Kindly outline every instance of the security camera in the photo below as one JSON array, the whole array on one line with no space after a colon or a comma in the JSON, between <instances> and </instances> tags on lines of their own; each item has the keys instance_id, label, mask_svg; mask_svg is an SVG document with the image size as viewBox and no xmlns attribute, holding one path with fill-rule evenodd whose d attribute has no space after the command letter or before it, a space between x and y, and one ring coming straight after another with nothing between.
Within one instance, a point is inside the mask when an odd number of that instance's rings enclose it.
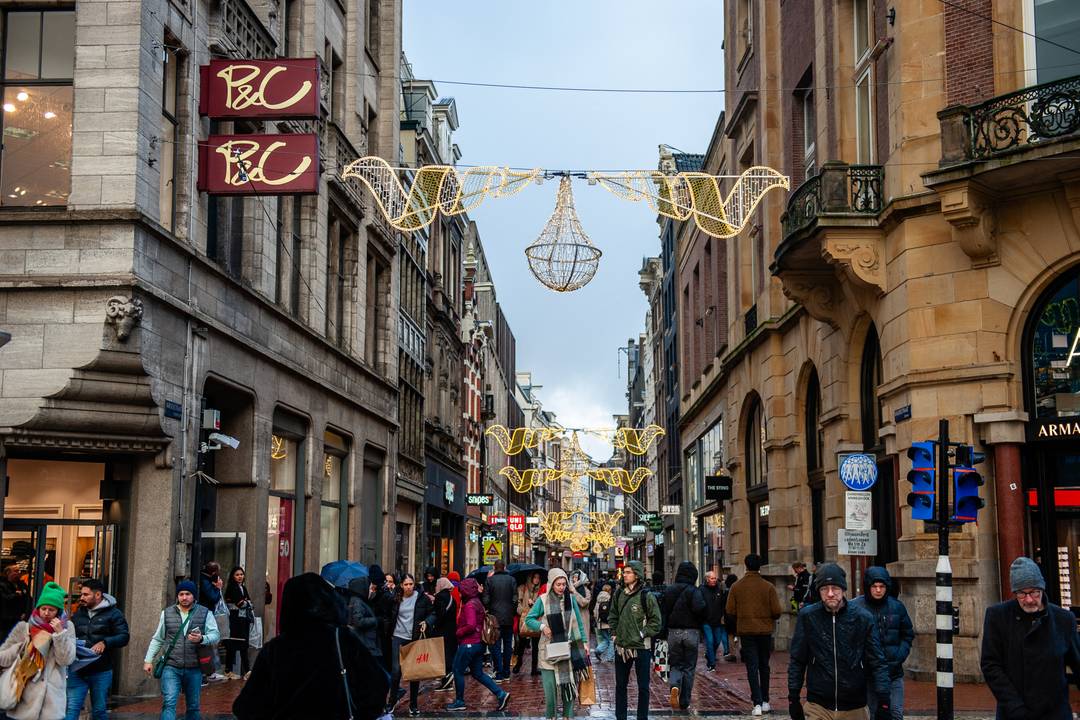
<instances>
[{"instance_id":1,"label":"security camera","mask_svg":"<svg viewBox=\"0 0 1080 720\"><path fill-rule=\"evenodd\" d=\"M225 445L232 449L237 449L240 443L239 440L233 437L219 433L211 433L208 438L213 443L217 444L217 450L222 446L220 445Z\"/></svg>"}]
</instances>

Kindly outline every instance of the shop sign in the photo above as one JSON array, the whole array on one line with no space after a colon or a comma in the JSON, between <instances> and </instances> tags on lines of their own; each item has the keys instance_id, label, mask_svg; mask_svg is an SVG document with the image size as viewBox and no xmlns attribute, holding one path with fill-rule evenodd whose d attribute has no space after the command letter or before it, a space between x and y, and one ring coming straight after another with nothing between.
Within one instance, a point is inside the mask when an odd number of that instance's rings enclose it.
<instances>
[{"instance_id":1,"label":"shop sign","mask_svg":"<svg viewBox=\"0 0 1080 720\"><path fill-rule=\"evenodd\" d=\"M521 515L510 515L508 518L508 530L511 532L524 532L525 528L525 516Z\"/></svg>"},{"instance_id":2,"label":"shop sign","mask_svg":"<svg viewBox=\"0 0 1080 720\"><path fill-rule=\"evenodd\" d=\"M681 509L679 505L663 505L661 508L661 515L666 516L677 516L681 514Z\"/></svg>"},{"instance_id":3,"label":"shop sign","mask_svg":"<svg viewBox=\"0 0 1080 720\"><path fill-rule=\"evenodd\" d=\"M315 119L319 117L320 83L319 58L282 58L270 60L230 59L217 59L200 68L201 77L200 114L214 118L260 118L265 119L304 118Z\"/></svg>"},{"instance_id":4,"label":"shop sign","mask_svg":"<svg viewBox=\"0 0 1080 720\"><path fill-rule=\"evenodd\" d=\"M466 505L470 506L483 507L491 506L494 501L494 496L490 494L467 493L466 498Z\"/></svg>"},{"instance_id":5,"label":"shop sign","mask_svg":"<svg viewBox=\"0 0 1080 720\"><path fill-rule=\"evenodd\" d=\"M580 551L576 551L572 553L572 557L580 559L580 558L584 558L584 552Z\"/></svg>"},{"instance_id":6,"label":"shop sign","mask_svg":"<svg viewBox=\"0 0 1080 720\"><path fill-rule=\"evenodd\" d=\"M857 556L877 556L877 530L853 530L841 528L838 531L838 553L842 555Z\"/></svg>"},{"instance_id":7,"label":"shop sign","mask_svg":"<svg viewBox=\"0 0 1080 720\"><path fill-rule=\"evenodd\" d=\"M646 525L636 524L631 526L630 531L630 535L638 537L644 537L646 530Z\"/></svg>"},{"instance_id":8,"label":"shop sign","mask_svg":"<svg viewBox=\"0 0 1080 720\"><path fill-rule=\"evenodd\" d=\"M647 523L655 519L659 518L659 514L654 512L643 512L638 514L638 518L643 522Z\"/></svg>"},{"instance_id":9,"label":"shop sign","mask_svg":"<svg viewBox=\"0 0 1080 720\"><path fill-rule=\"evenodd\" d=\"M476 530L470 530L469 534L469 538L470 542L474 543L478 541L479 536Z\"/></svg>"},{"instance_id":10,"label":"shop sign","mask_svg":"<svg viewBox=\"0 0 1080 720\"><path fill-rule=\"evenodd\" d=\"M198 189L213 195L271 195L318 194L320 174L319 142L317 134L277 134L211 135L206 142L199 145L199 166Z\"/></svg>"},{"instance_id":11,"label":"shop sign","mask_svg":"<svg viewBox=\"0 0 1080 720\"><path fill-rule=\"evenodd\" d=\"M863 491L870 490L876 482L878 475L877 461L874 456L863 453L853 453L851 454L840 454L838 463L840 479L847 488L854 491Z\"/></svg>"},{"instance_id":12,"label":"shop sign","mask_svg":"<svg viewBox=\"0 0 1080 720\"><path fill-rule=\"evenodd\" d=\"M731 500L733 497L733 484L731 476L719 475L705 476L705 499L708 501L720 501Z\"/></svg>"},{"instance_id":13,"label":"shop sign","mask_svg":"<svg viewBox=\"0 0 1080 720\"><path fill-rule=\"evenodd\" d=\"M441 518L434 516L430 518L430 527L433 532L437 532L441 530Z\"/></svg>"},{"instance_id":14,"label":"shop sign","mask_svg":"<svg viewBox=\"0 0 1080 720\"><path fill-rule=\"evenodd\" d=\"M507 519L504 517L497 517L493 516L489 518L489 524L498 525L507 523Z\"/></svg>"},{"instance_id":15,"label":"shop sign","mask_svg":"<svg viewBox=\"0 0 1080 720\"><path fill-rule=\"evenodd\" d=\"M646 551L647 555L651 556L654 552L654 544L652 543L647 543L646 546Z\"/></svg>"},{"instance_id":16,"label":"shop sign","mask_svg":"<svg viewBox=\"0 0 1080 720\"><path fill-rule=\"evenodd\" d=\"M656 546L662 546L664 543L664 538L663 534L657 534L654 539L655 541Z\"/></svg>"},{"instance_id":17,"label":"shop sign","mask_svg":"<svg viewBox=\"0 0 1080 720\"><path fill-rule=\"evenodd\" d=\"M444 496L448 506L452 505L454 503L455 493L455 486L452 480L446 480L444 484Z\"/></svg>"},{"instance_id":18,"label":"shop sign","mask_svg":"<svg viewBox=\"0 0 1080 720\"><path fill-rule=\"evenodd\" d=\"M540 520L538 516L528 515L530 516L526 516L526 525L540 525Z\"/></svg>"},{"instance_id":19,"label":"shop sign","mask_svg":"<svg viewBox=\"0 0 1080 720\"><path fill-rule=\"evenodd\" d=\"M649 530L655 533L659 533L662 532L663 526L663 522L661 518L657 517L651 519L646 523Z\"/></svg>"},{"instance_id":20,"label":"shop sign","mask_svg":"<svg viewBox=\"0 0 1080 720\"><path fill-rule=\"evenodd\" d=\"M1071 439L1080 438L1080 418L1072 419L1054 419L1048 418L1035 421L1033 431L1034 439L1039 440Z\"/></svg>"}]
</instances>

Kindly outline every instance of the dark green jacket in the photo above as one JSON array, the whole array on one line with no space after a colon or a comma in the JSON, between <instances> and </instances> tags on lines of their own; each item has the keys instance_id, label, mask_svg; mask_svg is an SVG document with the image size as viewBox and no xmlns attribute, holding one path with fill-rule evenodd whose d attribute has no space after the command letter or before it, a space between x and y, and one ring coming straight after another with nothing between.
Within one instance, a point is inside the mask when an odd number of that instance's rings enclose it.
<instances>
[{"instance_id":1,"label":"dark green jacket","mask_svg":"<svg viewBox=\"0 0 1080 720\"><path fill-rule=\"evenodd\" d=\"M639 581L636 588L632 593L621 587L617 589L611 603L608 619L616 646L628 649L645 649L644 637L652 638L661 631L661 612L655 596L644 590L644 584Z\"/></svg>"}]
</instances>

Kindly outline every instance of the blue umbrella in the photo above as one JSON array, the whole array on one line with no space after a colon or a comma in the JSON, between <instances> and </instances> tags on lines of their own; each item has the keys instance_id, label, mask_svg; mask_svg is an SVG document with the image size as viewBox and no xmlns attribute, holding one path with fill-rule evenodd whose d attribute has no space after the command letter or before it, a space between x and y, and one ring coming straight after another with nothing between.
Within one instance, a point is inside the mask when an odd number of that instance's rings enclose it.
<instances>
[{"instance_id":1,"label":"blue umbrella","mask_svg":"<svg viewBox=\"0 0 1080 720\"><path fill-rule=\"evenodd\" d=\"M471 578L481 582L485 581L489 573L493 570L493 566L485 565L470 573L466 578Z\"/></svg>"},{"instance_id":2,"label":"blue umbrella","mask_svg":"<svg viewBox=\"0 0 1080 720\"><path fill-rule=\"evenodd\" d=\"M331 562L323 566L320 575L329 583L339 588L347 589L350 581L362 576L366 577L369 573L367 567L359 562L340 560Z\"/></svg>"}]
</instances>

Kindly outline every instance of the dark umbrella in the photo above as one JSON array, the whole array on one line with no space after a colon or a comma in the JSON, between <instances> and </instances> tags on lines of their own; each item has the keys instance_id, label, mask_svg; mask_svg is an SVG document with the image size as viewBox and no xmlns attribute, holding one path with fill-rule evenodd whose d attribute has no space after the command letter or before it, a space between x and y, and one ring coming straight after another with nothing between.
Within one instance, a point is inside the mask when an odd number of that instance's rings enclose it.
<instances>
[{"instance_id":1,"label":"dark umbrella","mask_svg":"<svg viewBox=\"0 0 1080 720\"><path fill-rule=\"evenodd\" d=\"M545 576L546 570L539 565L527 563L512 563L507 568L507 572L513 576L518 584L524 584L533 573L540 573L542 580Z\"/></svg>"},{"instance_id":2,"label":"dark umbrella","mask_svg":"<svg viewBox=\"0 0 1080 720\"><path fill-rule=\"evenodd\" d=\"M467 575L467 578L471 578L481 583L485 581L489 573L492 571L493 567L489 565L485 565Z\"/></svg>"}]
</instances>

